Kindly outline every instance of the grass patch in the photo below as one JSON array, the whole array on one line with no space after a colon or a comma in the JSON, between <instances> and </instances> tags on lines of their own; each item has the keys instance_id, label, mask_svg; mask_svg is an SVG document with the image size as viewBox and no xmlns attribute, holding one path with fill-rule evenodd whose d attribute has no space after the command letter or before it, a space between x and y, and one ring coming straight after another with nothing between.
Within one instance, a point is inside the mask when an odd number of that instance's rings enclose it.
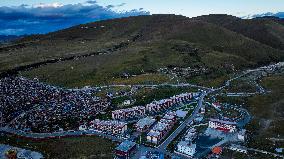
<instances>
[{"instance_id":1,"label":"grass patch","mask_svg":"<svg viewBox=\"0 0 284 159\"><path fill-rule=\"evenodd\" d=\"M14 146L18 146L18 147L30 149L36 151L42 152L47 159L66 159L91 158L95 159L100 158L110 159L113 158L113 151L116 144L106 139L104 139L94 136L75 137L55 139L52 139L40 141L36 141L25 139L21 139L15 136L2 136L0 139L0 143L7 144Z\"/></svg>"}]
</instances>

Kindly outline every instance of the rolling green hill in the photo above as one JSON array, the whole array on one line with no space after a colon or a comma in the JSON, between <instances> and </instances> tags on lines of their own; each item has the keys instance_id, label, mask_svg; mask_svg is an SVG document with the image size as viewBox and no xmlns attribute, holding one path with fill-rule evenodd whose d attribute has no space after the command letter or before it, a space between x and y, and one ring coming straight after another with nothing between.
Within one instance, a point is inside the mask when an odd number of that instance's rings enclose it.
<instances>
[{"instance_id":1,"label":"rolling green hill","mask_svg":"<svg viewBox=\"0 0 284 159\"><path fill-rule=\"evenodd\" d=\"M284 33L281 21L277 22L269 19L260 19L244 20L229 16L205 16L191 19L183 16L171 15L153 15L149 16L142 16L117 19L84 24L44 35L39 35L26 37L8 46L3 46L0 50L0 72L4 73L8 70L16 70L29 77L37 77L45 81L55 84L70 87L80 87L85 85L108 84L115 82L125 73L132 75L139 75L149 73L155 77L158 69L164 67L172 68L179 67L203 68L205 71L197 75L190 77L185 80L218 78L223 76L236 70L241 70L250 67L255 67L266 64L283 60L284 54L281 49L284 44L282 38ZM257 29L264 27L257 23L263 23L267 32L262 32ZM269 43L272 38L278 40L275 45ZM251 35L242 30L248 30ZM259 39L260 36L268 41ZM233 25L236 29L229 27ZM235 25L235 23L240 23L240 25ZM279 28L275 32L275 28Z\"/></svg>"},{"instance_id":2,"label":"rolling green hill","mask_svg":"<svg viewBox=\"0 0 284 159\"><path fill-rule=\"evenodd\" d=\"M264 17L253 19L241 19L233 16L223 15L209 15L205 16L201 16L194 19L196 19L206 21L210 23L212 23L230 30L238 33L255 40L261 43L265 44L274 48L284 50L284 21L281 19L274 17Z\"/></svg>"}]
</instances>

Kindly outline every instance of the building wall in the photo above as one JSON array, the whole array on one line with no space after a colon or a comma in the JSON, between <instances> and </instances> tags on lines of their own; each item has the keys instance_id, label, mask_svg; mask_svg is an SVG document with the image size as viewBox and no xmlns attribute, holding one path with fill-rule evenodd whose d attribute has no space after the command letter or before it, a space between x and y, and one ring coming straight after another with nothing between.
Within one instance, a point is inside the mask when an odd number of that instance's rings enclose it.
<instances>
[{"instance_id":1,"label":"building wall","mask_svg":"<svg viewBox=\"0 0 284 159\"><path fill-rule=\"evenodd\" d=\"M195 152L195 149L191 148L186 146L178 145L178 152L191 156L193 156Z\"/></svg>"},{"instance_id":2,"label":"building wall","mask_svg":"<svg viewBox=\"0 0 284 159\"><path fill-rule=\"evenodd\" d=\"M223 131L234 132L235 132L236 128L236 126L234 125L226 124L218 122L210 121L209 122L209 128L218 129Z\"/></svg>"}]
</instances>

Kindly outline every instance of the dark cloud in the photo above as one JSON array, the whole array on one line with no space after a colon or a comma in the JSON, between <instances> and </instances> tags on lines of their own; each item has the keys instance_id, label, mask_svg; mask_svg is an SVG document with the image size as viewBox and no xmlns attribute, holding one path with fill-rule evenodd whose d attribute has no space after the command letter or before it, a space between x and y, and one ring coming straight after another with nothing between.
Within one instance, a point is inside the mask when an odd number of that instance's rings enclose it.
<instances>
[{"instance_id":1,"label":"dark cloud","mask_svg":"<svg viewBox=\"0 0 284 159\"><path fill-rule=\"evenodd\" d=\"M126 3L122 3L118 5L117 6L117 7L121 7L125 5L126 5Z\"/></svg>"},{"instance_id":2,"label":"dark cloud","mask_svg":"<svg viewBox=\"0 0 284 159\"><path fill-rule=\"evenodd\" d=\"M86 1L86 3L92 4L96 4L98 2L94 0L88 0L90 1Z\"/></svg>"},{"instance_id":3,"label":"dark cloud","mask_svg":"<svg viewBox=\"0 0 284 159\"><path fill-rule=\"evenodd\" d=\"M15 7L0 7L0 34L10 34L17 35L28 34L45 33L61 29L80 24L89 22L122 17L141 15L149 14L149 12L144 11L140 9L123 12L118 12L111 10L118 6L111 5L104 7L97 4L96 1L87 1L88 5L78 4L70 4L66 5L52 4L47 5L41 4L38 6L34 6L30 7L26 5L23 5Z\"/></svg>"}]
</instances>

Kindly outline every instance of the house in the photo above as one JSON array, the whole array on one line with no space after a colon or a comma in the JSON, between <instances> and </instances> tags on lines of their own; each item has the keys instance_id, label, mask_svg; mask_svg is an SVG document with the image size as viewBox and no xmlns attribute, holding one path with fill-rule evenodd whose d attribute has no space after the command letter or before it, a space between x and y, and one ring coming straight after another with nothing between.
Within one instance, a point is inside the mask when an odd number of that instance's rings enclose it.
<instances>
[{"instance_id":1,"label":"house","mask_svg":"<svg viewBox=\"0 0 284 159\"><path fill-rule=\"evenodd\" d=\"M177 151L188 156L192 157L196 152L196 144L192 144L191 142L185 141L180 141L177 145Z\"/></svg>"},{"instance_id":2,"label":"house","mask_svg":"<svg viewBox=\"0 0 284 159\"><path fill-rule=\"evenodd\" d=\"M84 131L87 130L87 126L85 125L80 125L79 128L80 131Z\"/></svg>"},{"instance_id":3,"label":"house","mask_svg":"<svg viewBox=\"0 0 284 159\"><path fill-rule=\"evenodd\" d=\"M229 132L231 133L236 131L236 127L237 123L235 122L233 122L225 120L214 119L210 119L209 122L209 128L215 129L218 130L225 132Z\"/></svg>"},{"instance_id":4,"label":"house","mask_svg":"<svg viewBox=\"0 0 284 159\"><path fill-rule=\"evenodd\" d=\"M123 105L130 105L131 104L131 100L125 100L123 103Z\"/></svg>"},{"instance_id":5,"label":"house","mask_svg":"<svg viewBox=\"0 0 284 159\"><path fill-rule=\"evenodd\" d=\"M154 118L150 117L146 117L146 118L141 119L135 124L136 128L136 130L140 132L144 132L148 130L149 128L150 127L154 124L156 120Z\"/></svg>"},{"instance_id":6,"label":"house","mask_svg":"<svg viewBox=\"0 0 284 159\"><path fill-rule=\"evenodd\" d=\"M237 133L239 134L237 135L238 139L239 140L244 142L246 137L246 131L247 130L243 129Z\"/></svg>"},{"instance_id":7,"label":"house","mask_svg":"<svg viewBox=\"0 0 284 159\"><path fill-rule=\"evenodd\" d=\"M120 145L115 148L115 152L116 158L123 159L129 159L132 152L135 151L136 147L136 143L128 140L124 140L126 141L123 141Z\"/></svg>"},{"instance_id":8,"label":"house","mask_svg":"<svg viewBox=\"0 0 284 159\"><path fill-rule=\"evenodd\" d=\"M274 150L278 153L283 153L283 148L277 148Z\"/></svg>"},{"instance_id":9,"label":"house","mask_svg":"<svg viewBox=\"0 0 284 159\"><path fill-rule=\"evenodd\" d=\"M206 108L205 110L205 106L203 106L202 108L201 106L200 113L201 114L205 114Z\"/></svg>"}]
</instances>

